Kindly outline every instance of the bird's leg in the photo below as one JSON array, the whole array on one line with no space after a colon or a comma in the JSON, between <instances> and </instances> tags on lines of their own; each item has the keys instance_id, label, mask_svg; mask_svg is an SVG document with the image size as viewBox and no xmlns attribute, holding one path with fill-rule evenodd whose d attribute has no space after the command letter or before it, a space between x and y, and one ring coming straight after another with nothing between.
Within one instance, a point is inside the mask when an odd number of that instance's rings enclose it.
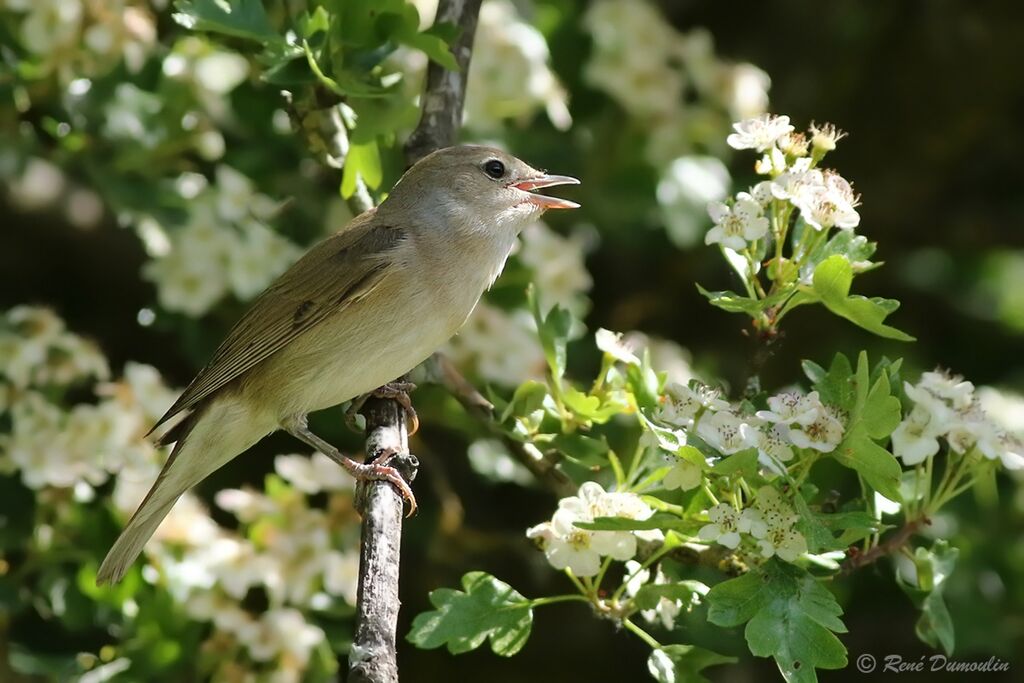
<instances>
[{"instance_id":1,"label":"bird's leg","mask_svg":"<svg viewBox=\"0 0 1024 683\"><path fill-rule=\"evenodd\" d=\"M411 516L418 508L413 492L398 470L385 464L398 453L392 449L373 454L370 462L362 463L345 456L336 448L311 432L308 427L305 416L296 416L282 421L282 428L296 438L311 446L337 463L355 479L361 481L372 481L377 480L389 482L397 488L402 498L410 504L407 516Z\"/></svg>"},{"instance_id":2,"label":"bird's leg","mask_svg":"<svg viewBox=\"0 0 1024 683\"><path fill-rule=\"evenodd\" d=\"M399 379L381 386L372 392L371 395L378 398L392 399L398 402L403 408L410 422L409 437L417 432L419 427L419 420L416 412L412 405L409 393L416 388L415 384L404 379Z\"/></svg>"}]
</instances>

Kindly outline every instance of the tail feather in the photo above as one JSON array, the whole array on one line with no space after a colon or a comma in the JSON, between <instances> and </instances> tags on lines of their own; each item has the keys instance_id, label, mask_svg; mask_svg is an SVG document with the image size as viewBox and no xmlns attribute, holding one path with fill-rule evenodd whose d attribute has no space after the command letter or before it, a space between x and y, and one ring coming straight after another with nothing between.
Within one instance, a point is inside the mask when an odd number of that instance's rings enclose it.
<instances>
[{"instance_id":1,"label":"tail feather","mask_svg":"<svg viewBox=\"0 0 1024 683\"><path fill-rule=\"evenodd\" d=\"M175 446L155 482L107 554L98 571L96 584L117 583L123 578L128 569L141 553L144 546L173 507L178 498L187 490L188 485L183 487L179 477L169 476L175 463L188 442L188 437L198 422L198 414L193 414L173 429L177 432Z\"/></svg>"},{"instance_id":2,"label":"tail feather","mask_svg":"<svg viewBox=\"0 0 1024 683\"><path fill-rule=\"evenodd\" d=\"M154 508L144 505L138 510L111 548L100 567L96 581L98 585L120 582L129 568L142 552L143 547L172 508L180 494L158 508Z\"/></svg>"},{"instance_id":3,"label":"tail feather","mask_svg":"<svg viewBox=\"0 0 1024 683\"><path fill-rule=\"evenodd\" d=\"M225 397L202 407L173 428L161 441L166 442L173 436L177 443L153 486L114 544L101 565L97 577L97 584L120 581L141 552L146 543L183 493L242 452L275 428L276 423L273 419L251 413L248 406L229 397Z\"/></svg>"}]
</instances>

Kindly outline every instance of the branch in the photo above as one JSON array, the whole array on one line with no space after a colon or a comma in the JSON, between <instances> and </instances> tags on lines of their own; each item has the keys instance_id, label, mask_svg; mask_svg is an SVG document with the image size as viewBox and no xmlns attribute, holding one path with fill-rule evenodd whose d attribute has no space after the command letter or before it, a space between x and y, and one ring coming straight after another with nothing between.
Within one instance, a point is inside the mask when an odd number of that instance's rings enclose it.
<instances>
[{"instance_id":1,"label":"branch","mask_svg":"<svg viewBox=\"0 0 1024 683\"><path fill-rule=\"evenodd\" d=\"M404 501L396 488L386 482L373 481L362 486L356 501L362 516L356 628L349 659L349 680L353 683L397 682L396 637L399 602L398 592L400 548ZM398 451L389 463L396 468L409 483L415 478L418 462L408 451L408 436L405 420L405 411L397 401L370 397L360 409L366 420L366 450L369 458L375 453Z\"/></svg>"},{"instance_id":2,"label":"branch","mask_svg":"<svg viewBox=\"0 0 1024 683\"><path fill-rule=\"evenodd\" d=\"M374 481L366 484L361 502L362 524L356 629L349 660L349 680L355 683L394 683L398 681L396 638L399 603L398 590L403 503L401 495L387 482ZM405 158L410 165L435 150L454 143L461 123L466 80L481 0L440 0L436 22L453 22L462 30L451 48L459 68L459 72L449 72L434 62L429 65L420 122L405 146ZM397 400L372 398L364 405L363 413L366 418L367 454L379 453L382 446L395 449L400 455L396 457L398 467L406 463L408 471L400 471L410 482L415 470L415 459L409 456L404 410Z\"/></svg>"},{"instance_id":3,"label":"branch","mask_svg":"<svg viewBox=\"0 0 1024 683\"><path fill-rule=\"evenodd\" d=\"M557 469L556 462L542 452L535 445L511 439L508 435L494 419L493 406L458 370L447 356L440 352L435 352L425 363L428 375L432 380L443 384L469 414L479 420L495 438L499 438L513 456L533 474L535 478L560 497L572 496L578 492L577 486L561 471Z\"/></svg>"},{"instance_id":4,"label":"branch","mask_svg":"<svg viewBox=\"0 0 1024 683\"><path fill-rule=\"evenodd\" d=\"M852 554L842 564L840 574L846 576L865 566L872 564L878 560L901 549L923 525L929 525L930 521L926 517L910 521L883 542L863 553Z\"/></svg>"},{"instance_id":5,"label":"branch","mask_svg":"<svg viewBox=\"0 0 1024 683\"><path fill-rule=\"evenodd\" d=\"M440 0L434 24L451 23L460 29L459 35L450 47L460 71L449 71L436 62L431 62L428 67L425 90L421 103L422 115L418 125L405 144L406 165L410 166L431 152L455 144L461 124L466 85L478 15L482 0Z\"/></svg>"}]
</instances>

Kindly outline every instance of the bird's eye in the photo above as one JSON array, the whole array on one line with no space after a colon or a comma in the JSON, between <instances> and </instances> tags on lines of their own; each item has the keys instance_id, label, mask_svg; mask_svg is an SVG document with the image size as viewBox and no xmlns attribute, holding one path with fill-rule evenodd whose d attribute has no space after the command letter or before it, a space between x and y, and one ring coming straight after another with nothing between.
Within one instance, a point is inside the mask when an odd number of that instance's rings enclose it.
<instances>
[{"instance_id":1,"label":"bird's eye","mask_svg":"<svg viewBox=\"0 0 1024 683\"><path fill-rule=\"evenodd\" d=\"M484 172L490 177L497 180L503 177L506 172L506 167L502 162L496 159L486 161L483 167Z\"/></svg>"}]
</instances>

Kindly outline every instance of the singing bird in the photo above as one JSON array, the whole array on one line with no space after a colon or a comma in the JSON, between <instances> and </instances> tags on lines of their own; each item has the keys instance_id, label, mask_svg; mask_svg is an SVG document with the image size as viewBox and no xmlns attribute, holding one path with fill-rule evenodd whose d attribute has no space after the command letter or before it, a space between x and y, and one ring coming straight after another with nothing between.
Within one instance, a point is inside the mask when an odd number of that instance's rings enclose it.
<instances>
[{"instance_id":1,"label":"singing bird","mask_svg":"<svg viewBox=\"0 0 1024 683\"><path fill-rule=\"evenodd\" d=\"M414 509L413 494L396 470L381 462L366 464L348 458L308 429L306 415L367 394L414 368L459 330L484 292L499 275L520 231L548 209L576 209L576 203L531 192L539 188L580 182L572 177L546 174L497 149L467 145L442 149L420 160L405 173L383 203L353 219L347 227L313 247L256 299L201 371L153 429L182 413L187 415L158 440L161 445L176 443L158 478L103 561L96 580L100 583L119 581L180 495L270 433L282 429L333 459L356 479L391 481Z\"/></svg>"}]
</instances>

